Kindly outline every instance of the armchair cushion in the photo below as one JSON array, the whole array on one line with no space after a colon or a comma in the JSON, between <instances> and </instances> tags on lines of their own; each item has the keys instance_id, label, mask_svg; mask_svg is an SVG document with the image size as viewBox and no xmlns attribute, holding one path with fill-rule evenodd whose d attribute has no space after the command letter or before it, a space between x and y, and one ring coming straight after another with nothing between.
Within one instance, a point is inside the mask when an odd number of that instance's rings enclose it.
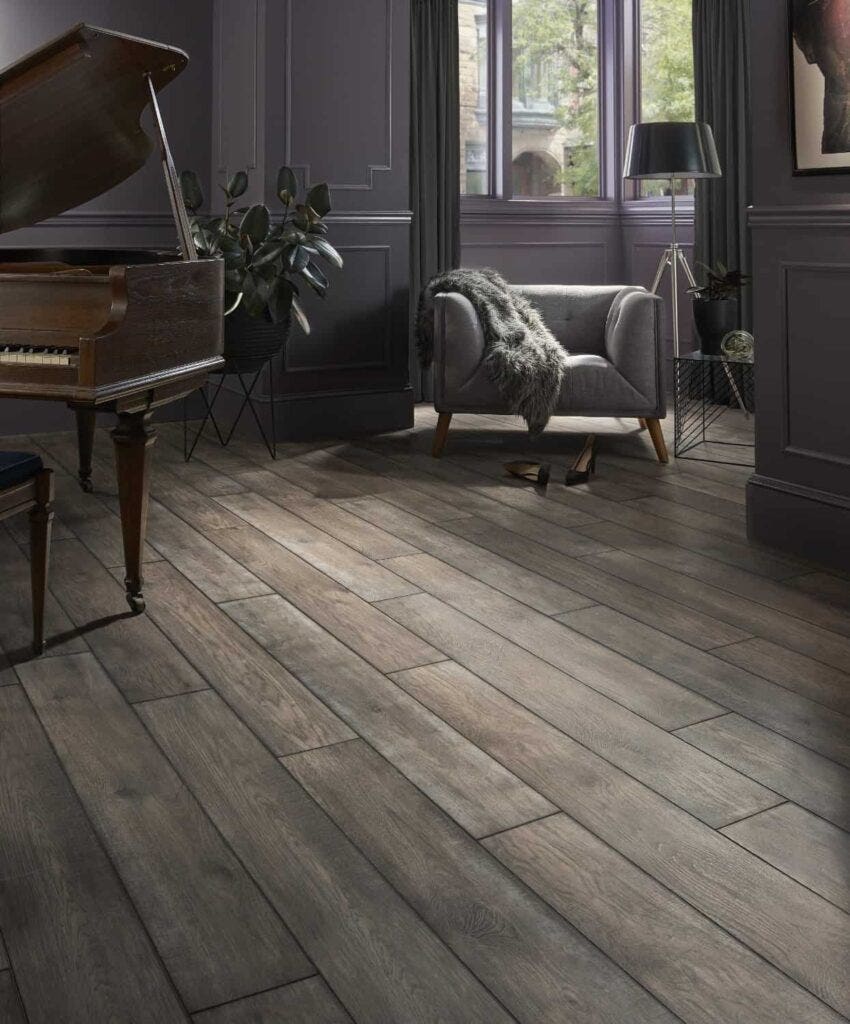
<instances>
[{"instance_id":1,"label":"armchair cushion","mask_svg":"<svg viewBox=\"0 0 850 1024\"><path fill-rule=\"evenodd\" d=\"M23 482L29 479L39 472L43 467L42 459L37 455L19 452L0 451L0 490Z\"/></svg>"},{"instance_id":2,"label":"armchair cushion","mask_svg":"<svg viewBox=\"0 0 850 1024\"><path fill-rule=\"evenodd\" d=\"M538 309L550 329L568 352L566 374L555 413L559 415L665 417L666 411L660 332L661 300L643 289L631 286L545 286L519 286L518 290ZM435 337L434 354L435 408L441 412L509 412L484 364L484 335L471 302L455 292L435 295Z\"/></svg>"},{"instance_id":3,"label":"armchair cushion","mask_svg":"<svg viewBox=\"0 0 850 1024\"><path fill-rule=\"evenodd\" d=\"M612 306L620 294L631 290L618 285L588 286L537 285L522 285L513 287L537 308L547 326L569 354L588 353L606 355L606 327Z\"/></svg>"}]
</instances>

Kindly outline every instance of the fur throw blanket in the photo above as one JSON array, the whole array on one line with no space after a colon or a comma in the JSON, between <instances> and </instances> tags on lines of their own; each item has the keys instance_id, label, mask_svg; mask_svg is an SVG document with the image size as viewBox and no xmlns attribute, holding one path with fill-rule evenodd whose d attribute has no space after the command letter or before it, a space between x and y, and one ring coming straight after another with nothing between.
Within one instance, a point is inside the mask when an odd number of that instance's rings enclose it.
<instances>
[{"instance_id":1,"label":"fur throw blanket","mask_svg":"<svg viewBox=\"0 0 850 1024\"><path fill-rule=\"evenodd\" d=\"M476 270L458 269L436 275L424 288L419 303L416 321L416 341L421 366L428 368L432 363L434 340L434 294L456 291L471 301L482 325L485 343L484 365L510 410L526 419L530 433L537 434L544 429L557 404L566 367L566 352L545 325L538 312L525 297L513 290L497 272L490 269Z\"/></svg>"}]
</instances>

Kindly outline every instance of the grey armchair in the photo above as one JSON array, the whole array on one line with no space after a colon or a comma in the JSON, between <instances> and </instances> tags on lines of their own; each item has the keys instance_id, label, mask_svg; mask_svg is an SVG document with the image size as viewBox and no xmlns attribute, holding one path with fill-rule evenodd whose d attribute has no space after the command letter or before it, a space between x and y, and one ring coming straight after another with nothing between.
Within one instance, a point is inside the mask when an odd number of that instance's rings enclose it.
<instances>
[{"instance_id":1,"label":"grey armchair","mask_svg":"<svg viewBox=\"0 0 850 1024\"><path fill-rule=\"evenodd\" d=\"M546 324L568 353L568 367L555 415L636 417L649 431L660 463L669 459L659 420L667 416L660 325L661 300L641 288L629 286L537 286L516 286L538 309ZM439 415L432 453L437 458L443 451L453 413L509 413L483 362L485 343L481 326L470 300L454 292L435 295L434 365L435 407Z\"/></svg>"}]
</instances>

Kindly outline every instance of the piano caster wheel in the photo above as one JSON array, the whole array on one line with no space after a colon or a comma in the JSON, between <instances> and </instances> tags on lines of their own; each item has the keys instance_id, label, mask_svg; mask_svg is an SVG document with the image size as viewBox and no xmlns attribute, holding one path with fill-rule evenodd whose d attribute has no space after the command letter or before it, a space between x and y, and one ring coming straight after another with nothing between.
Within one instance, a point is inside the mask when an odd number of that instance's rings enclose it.
<instances>
[{"instance_id":1,"label":"piano caster wheel","mask_svg":"<svg viewBox=\"0 0 850 1024\"><path fill-rule=\"evenodd\" d=\"M82 491L86 493L93 493L93 484L90 478L80 478L79 483Z\"/></svg>"},{"instance_id":2,"label":"piano caster wheel","mask_svg":"<svg viewBox=\"0 0 850 1024\"><path fill-rule=\"evenodd\" d=\"M127 594L126 596L127 602L132 612L137 615L145 611L146 605L144 597L140 594Z\"/></svg>"}]
</instances>

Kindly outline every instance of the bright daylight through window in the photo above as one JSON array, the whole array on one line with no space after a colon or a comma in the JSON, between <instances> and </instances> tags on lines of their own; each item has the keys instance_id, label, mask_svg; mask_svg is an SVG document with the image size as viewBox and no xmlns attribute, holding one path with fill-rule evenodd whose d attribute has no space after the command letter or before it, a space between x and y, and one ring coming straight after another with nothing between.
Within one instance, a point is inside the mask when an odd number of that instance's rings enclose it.
<instances>
[{"instance_id":1,"label":"bright daylight through window","mask_svg":"<svg viewBox=\"0 0 850 1024\"><path fill-rule=\"evenodd\" d=\"M512 149L513 195L524 197L578 196L595 197L599 195L598 124L598 77L597 0L513 0L512 17L513 56Z\"/></svg>"},{"instance_id":2,"label":"bright daylight through window","mask_svg":"<svg viewBox=\"0 0 850 1024\"><path fill-rule=\"evenodd\" d=\"M694 121L694 79L692 33L692 0L640 0L640 36L641 70L640 121ZM643 196L659 196L670 193L669 183L662 181L643 181L641 191ZM693 194L694 179L677 180L677 194Z\"/></svg>"},{"instance_id":3,"label":"bright daylight through window","mask_svg":"<svg viewBox=\"0 0 850 1024\"><path fill-rule=\"evenodd\" d=\"M502 139L509 150L511 173L504 194L521 198L592 198L600 195L600 139L602 135L600 92L600 6L607 0L517 0L489 6L487 0L459 0L461 192L466 195L489 195L491 166L502 166L502 153L490 153L490 137ZM694 119L692 32L692 0L622 0L625 18L634 20L639 34L640 75L623 74L624 81L640 81L639 95L631 97L643 121ZM493 11L504 11L510 30L512 59L503 67L489 68ZM494 109L489 93L490 80L498 83L509 74L512 101L509 122L490 132ZM655 181L642 183L641 196L662 196L670 185ZM610 36L605 52L613 52L615 20L608 12L606 31ZM682 181L679 189L682 194L693 192L693 181Z\"/></svg>"}]
</instances>

